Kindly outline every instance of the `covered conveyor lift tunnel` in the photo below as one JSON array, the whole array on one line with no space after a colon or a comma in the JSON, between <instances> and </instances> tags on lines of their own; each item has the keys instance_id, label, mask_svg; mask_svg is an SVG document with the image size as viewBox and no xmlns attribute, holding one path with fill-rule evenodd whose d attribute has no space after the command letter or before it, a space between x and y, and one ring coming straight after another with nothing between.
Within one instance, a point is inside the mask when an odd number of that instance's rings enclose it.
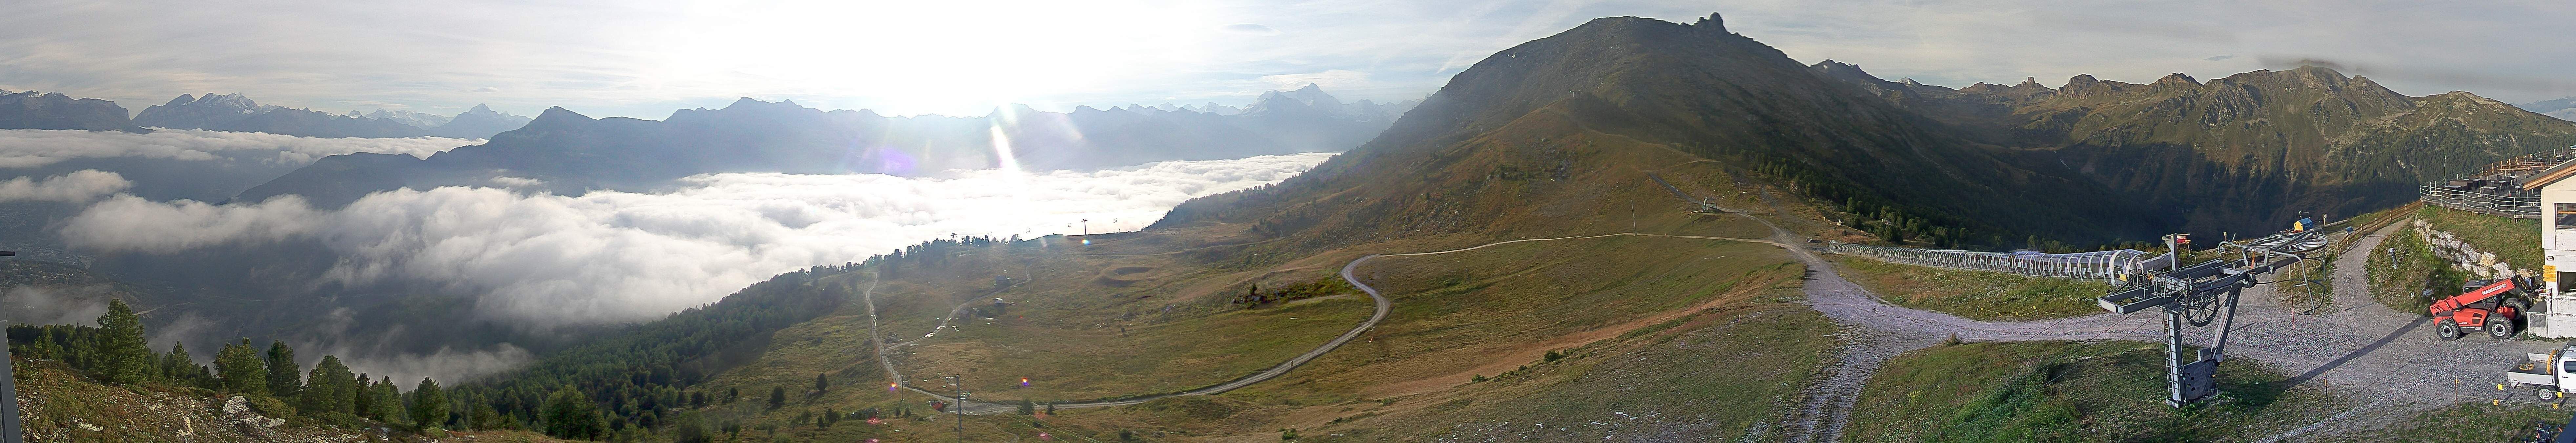
<instances>
[{"instance_id":1,"label":"covered conveyor lift tunnel","mask_svg":"<svg viewBox=\"0 0 2576 443\"><path fill-rule=\"evenodd\" d=\"M2217 365L2224 360L2224 350L2242 290L2263 283L2258 276L2285 268L2305 259L2304 255L2322 249L2327 242L2324 235L2313 231L2288 233L2220 245L2221 258L2150 274L2140 283L2118 289L2097 301L2104 309L2121 314L2160 309L2166 316L2168 405L2179 407L2206 399L2216 392L2213 376ZM2218 327L2208 346L2185 359L2183 333L2186 327L2206 327L2215 323Z\"/></svg>"}]
</instances>

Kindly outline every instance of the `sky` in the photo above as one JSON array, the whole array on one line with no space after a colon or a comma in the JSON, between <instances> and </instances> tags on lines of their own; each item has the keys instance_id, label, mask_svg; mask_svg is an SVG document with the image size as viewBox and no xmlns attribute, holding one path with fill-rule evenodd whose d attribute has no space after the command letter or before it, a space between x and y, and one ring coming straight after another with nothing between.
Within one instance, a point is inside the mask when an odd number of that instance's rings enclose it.
<instances>
[{"instance_id":1,"label":"sky","mask_svg":"<svg viewBox=\"0 0 2576 443\"><path fill-rule=\"evenodd\" d=\"M183 93L242 92L265 103L334 111L392 109L451 114L481 102L523 116L557 105L595 116L666 117L674 108L719 107L739 96L789 100L825 109L873 109L886 114L981 115L1001 103L1026 103L1044 111L1143 103L1248 103L1262 91L1315 83L1346 99L1400 100L1427 96L1458 71L1496 51L1601 17L1632 15L1683 22L1722 12L1730 29L1777 47L1803 63L1829 59L1855 63L1882 77L1956 86L1977 82L2016 83L2029 76L2054 87L2075 74L2140 83L2178 71L2204 80L2246 71L2321 62L2416 96L2463 90L2514 103L2576 95L2576 46L2565 42L2565 23L2576 22L2576 4L2552 1L2489 2L2466 6L2414 1L2235 1L2077 2L2026 0L1831 1L1741 0L1643 1L1106 0L1088 1L603 1L228 2L20 0L0 3L0 89L53 91L116 100L133 112Z\"/></svg>"}]
</instances>

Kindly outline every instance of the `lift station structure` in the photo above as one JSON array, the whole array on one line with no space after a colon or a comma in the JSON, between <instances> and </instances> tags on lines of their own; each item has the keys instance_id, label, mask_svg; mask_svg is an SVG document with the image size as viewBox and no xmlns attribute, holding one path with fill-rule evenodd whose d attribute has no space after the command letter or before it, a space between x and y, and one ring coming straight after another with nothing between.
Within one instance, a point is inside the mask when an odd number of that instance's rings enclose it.
<instances>
[{"instance_id":1,"label":"lift station structure","mask_svg":"<svg viewBox=\"0 0 2576 443\"><path fill-rule=\"evenodd\" d=\"M2255 240L2221 243L2218 252L2225 257L2151 274L2141 282L2118 290L2097 300L2102 308L2120 314L2160 309L2165 315L2168 406L2179 407L2201 401L2216 393L2214 371L2224 357L2224 348L2242 290L2263 283L2257 277L2292 265L2304 259L2302 254L2320 249L2327 243L2322 233L2309 231L2280 234ZM2208 346L2185 359L2183 333L2186 327L2206 327L2215 323L2218 327Z\"/></svg>"}]
</instances>

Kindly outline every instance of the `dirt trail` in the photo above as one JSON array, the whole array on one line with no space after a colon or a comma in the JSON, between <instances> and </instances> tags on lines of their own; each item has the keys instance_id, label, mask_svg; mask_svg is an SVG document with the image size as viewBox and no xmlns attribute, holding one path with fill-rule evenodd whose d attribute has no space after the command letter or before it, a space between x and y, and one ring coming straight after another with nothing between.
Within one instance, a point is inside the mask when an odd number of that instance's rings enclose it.
<instances>
[{"instance_id":1,"label":"dirt trail","mask_svg":"<svg viewBox=\"0 0 2576 443\"><path fill-rule=\"evenodd\" d=\"M2380 413L2346 412L2326 421L2353 420L2473 400L2529 401L2527 393L2492 390L2493 371L2527 352L2545 352L2558 346L2554 341L2493 340L2477 337L2444 343L2435 338L2420 315L2394 312L2370 300L2364 266L2341 266L2334 272L2336 309L2313 315L2299 313L2308 307L2284 305L2269 284L2245 290L2228 349L2230 358L2248 358L2290 372L2293 384L2319 383L2330 392L2371 400L2363 409ZM1820 381L1803 392L1782 434L1791 442L1838 441L1849 420L1849 413L1870 376L1894 356L1955 336L1964 341L2007 341L2115 339L2161 341L2161 317L2150 313L2127 315L2102 314L2043 321L1989 322L1891 304L1840 276L1835 267L1774 222L1738 210L1725 210L1768 225L1774 233L1768 240L1633 233L1513 240L1445 251L1364 256L1345 265L1341 276L1374 298L1377 310L1370 319L1335 339L1278 366L1207 388L1114 401L1058 404L1059 408L1119 406L1172 396L1215 394L1277 377L1365 332L1385 317L1392 305L1384 295L1352 274L1359 265L1377 257L1446 254L1512 243L1597 238L1625 235L1758 242L1783 247L1810 270L1803 290L1808 305L1842 324L1867 331L1852 336ZM2395 225L2367 235L2339 259L2338 263L2363 263ZM969 414L1008 413L1013 406L967 402ZM2292 439L2327 424L2321 422L2267 440ZM869 300L872 337L882 358L885 346L875 332L873 299ZM2202 327L2185 335L2188 341L2206 343L2211 332ZM886 362L895 382L911 388ZM1761 196L1780 213L1767 190ZM862 298L872 298L873 284ZM912 390L945 399L934 392Z\"/></svg>"}]
</instances>

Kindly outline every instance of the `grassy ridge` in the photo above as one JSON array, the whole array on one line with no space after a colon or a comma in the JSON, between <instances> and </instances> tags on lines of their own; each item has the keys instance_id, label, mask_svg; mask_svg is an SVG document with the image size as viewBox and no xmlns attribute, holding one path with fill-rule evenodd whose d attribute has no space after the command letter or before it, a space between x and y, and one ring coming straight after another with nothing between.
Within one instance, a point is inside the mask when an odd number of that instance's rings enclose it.
<instances>
[{"instance_id":1,"label":"grassy ridge","mask_svg":"<svg viewBox=\"0 0 2576 443\"><path fill-rule=\"evenodd\" d=\"M2109 285L2103 283L2059 278L2034 277L1996 272L1960 270L1900 264L1853 256L1833 255L1832 259L1845 271L1844 276L1890 302L1903 306L1942 312L1978 320L2017 320L2063 318L2100 312L2094 301L2108 292Z\"/></svg>"}]
</instances>

